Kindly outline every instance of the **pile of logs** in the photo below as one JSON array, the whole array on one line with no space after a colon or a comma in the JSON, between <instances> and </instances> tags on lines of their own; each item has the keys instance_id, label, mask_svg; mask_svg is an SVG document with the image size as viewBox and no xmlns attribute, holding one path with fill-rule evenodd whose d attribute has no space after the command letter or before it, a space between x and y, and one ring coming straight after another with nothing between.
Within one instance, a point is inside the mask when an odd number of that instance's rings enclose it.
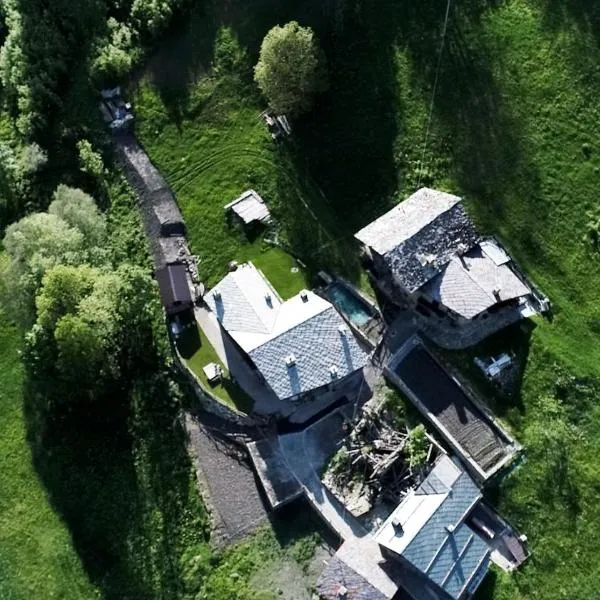
<instances>
[{"instance_id":1,"label":"pile of logs","mask_svg":"<svg viewBox=\"0 0 600 600\"><path fill-rule=\"evenodd\" d=\"M336 465L335 482L340 487L358 481L364 486L364 493L368 495L371 505L383 500L397 504L411 488L420 481L422 469L412 469L404 453L409 434L408 427L397 428L385 410L364 410L355 424L347 424L348 432L342 452L345 457L344 463ZM430 444L426 463L429 463L436 448Z\"/></svg>"}]
</instances>

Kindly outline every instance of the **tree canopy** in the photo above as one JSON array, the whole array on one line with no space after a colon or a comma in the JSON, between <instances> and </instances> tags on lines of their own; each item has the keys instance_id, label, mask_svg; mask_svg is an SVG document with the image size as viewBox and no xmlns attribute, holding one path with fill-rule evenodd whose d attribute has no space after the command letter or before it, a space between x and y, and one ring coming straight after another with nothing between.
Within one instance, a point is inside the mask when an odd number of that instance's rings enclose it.
<instances>
[{"instance_id":1,"label":"tree canopy","mask_svg":"<svg viewBox=\"0 0 600 600\"><path fill-rule=\"evenodd\" d=\"M3 244L8 260L1 263L2 290L6 304L11 308L13 316L25 323L31 323L35 318L35 297L46 271L57 265L81 265L89 262L94 265L101 265L107 262L107 254L104 245L106 234L105 218L98 210L92 198L80 190L61 185L56 191L48 212L31 214L6 228Z\"/></svg>"},{"instance_id":2,"label":"tree canopy","mask_svg":"<svg viewBox=\"0 0 600 600\"><path fill-rule=\"evenodd\" d=\"M301 27L297 22L293 21L283 26L276 26L269 31L262 42L259 60L255 67L255 81L273 109L279 113L294 116L305 112L311 107L315 94L325 89L324 59L313 30L308 27Z\"/></svg>"},{"instance_id":3,"label":"tree canopy","mask_svg":"<svg viewBox=\"0 0 600 600\"><path fill-rule=\"evenodd\" d=\"M100 213L93 198L78 188L73 188L60 184L56 190L51 203L48 209L48 213L58 216L71 226L77 229L83 234L85 243L88 248L102 246L106 236L106 224L104 216Z\"/></svg>"}]
</instances>

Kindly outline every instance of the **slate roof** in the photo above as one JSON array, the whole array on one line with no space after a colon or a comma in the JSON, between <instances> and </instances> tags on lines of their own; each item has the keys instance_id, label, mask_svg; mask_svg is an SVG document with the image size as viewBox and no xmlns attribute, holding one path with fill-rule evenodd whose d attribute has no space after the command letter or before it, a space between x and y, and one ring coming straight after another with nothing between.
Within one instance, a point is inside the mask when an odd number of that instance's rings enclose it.
<instances>
[{"instance_id":1,"label":"slate roof","mask_svg":"<svg viewBox=\"0 0 600 600\"><path fill-rule=\"evenodd\" d=\"M417 489L408 494L376 534L377 542L400 555L422 574L441 588L452 598L461 599L467 590L472 592L481 581L488 569L490 549L484 540L464 522L465 517L481 498L480 490L466 473L446 455L440 458L427 478ZM394 526L394 521L399 522L401 526Z\"/></svg>"},{"instance_id":2,"label":"slate roof","mask_svg":"<svg viewBox=\"0 0 600 600\"><path fill-rule=\"evenodd\" d=\"M256 221L267 223L272 219L268 208L263 199L253 190L247 190L235 200L224 207L225 210L232 210L246 225Z\"/></svg>"},{"instance_id":3,"label":"slate roof","mask_svg":"<svg viewBox=\"0 0 600 600\"><path fill-rule=\"evenodd\" d=\"M320 575L316 585L316 592L321 600L389 600L389 598L374 587L365 579L344 562L334 555L328 560L328 564L324 571Z\"/></svg>"},{"instance_id":4,"label":"slate roof","mask_svg":"<svg viewBox=\"0 0 600 600\"><path fill-rule=\"evenodd\" d=\"M472 318L495 304L529 295L532 291L515 273L510 266L510 260L500 247L487 240L485 245L478 244L464 255L454 257L442 272L423 286L421 291L431 298L436 300L456 313L468 319Z\"/></svg>"},{"instance_id":5,"label":"slate roof","mask_svg":"<svg viewBox=\"0 0 600 600\"><path fill-rule=\"evenodd\" d=\"M421 188L407 199L358 232L355 237L382 257L390 270L402 287L412 293L438 274L454 255L465 252L477 242L479 237L458 196L426 188Z\"/></svg>"},{"instance_id":6,"label":"slate roof","mask_svg":"<svg viewBox=\"0 0 600 600\"><path fill-rule=\"evenodd\" d=\"M284 303L269 283L252 264L240 265L205 295L204 299L223 327L248 355L279 398L284 399L321 387L337 379L341 379L364 366L368 358L332 304L310 291L305 290ZM330 373L335 367L335 374Z\"/></svg>"}]
</instances>

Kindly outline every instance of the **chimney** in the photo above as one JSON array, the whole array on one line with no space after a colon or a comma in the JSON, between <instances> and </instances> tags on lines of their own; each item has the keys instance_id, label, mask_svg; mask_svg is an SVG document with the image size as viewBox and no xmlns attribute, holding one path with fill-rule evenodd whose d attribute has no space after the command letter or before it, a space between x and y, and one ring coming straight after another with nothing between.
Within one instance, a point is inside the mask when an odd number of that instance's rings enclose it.
<instances>
[{"instance_id":1,"label":"chimney","mask_svg":"<svg viewBox=\"0 0 600 600\"><path fill-rule=\"evenodd\" d=\"M394 530L394 534L397 535L401 535L403 534L403 530L402 525L399 518L395 516L392 520L392 525Z\"/></svg>"},{"instance_id":2,"label":"chimney","mask_svg":"<svg viewBox=\"0 0 600 600\"><path fill-rule=\"evenodd\" d=\"M296 363L296 359L294 355L293 354L289 354L285 359L286 366L289 368L293 367Z\"/></svg>"},{"instance_id":3,"label":"chimney","mask_svg":"<svg viewBox=\"0 0 600 600\"><path fill-rule=\"evenodd\" d=\"M302 290L300 293L300 296L302 300L304 303L308 302L308 295L306 290Z\"/></svg>"},{"instance_id":4,"label":"chimney","mask_svg":"<svg viewBox=\"0 0 600 600\"><path fill-rule=\"evenodd\" d=\"M346 326L344 325L340 325L338 329L340 336L345 337L346 337L348 330Z\"/></svg>"},{"instance_id":5,"label":"chimney","mask_svg":"<svg viewBox=\"0 0 600 600\"><path fill-rule=\"evenodd\" d=\"M272 307L272 296L270 292L266 292L268 293L265 293L265 300L268 306Z\"/></svg>"},{"instance_id":6,"label":"chimney","mask_svg":"<svg viewBox=\"0 0 600 600\"><path fill-rule=\"evenodd\" d=\"M331 379L336 379L338 376L338 370L337 366L334 365L330 367L329 371Z\"/></svg>"},{"instance_id":7,"label":"chimney","mask_svg":"<svg viewBox=\"0 0 600 600\"><path fill-rule=\"evenodd\" d=\"M501 299L500 292L502 291L498 288L497 288L493 290L493 293L494 297L498 302L502 300Z\"/></svg>"},{"instance_id":8,"label":"chimney","mask_svg":"<svg viewBox=\"0 0 600 600\"><path fill-rule=\"evenodd\" d=\"M214 300L218 301L222 299L221 293L219 290L215 290L212 295L213 295Z\"/></svg>"}]
</instances>

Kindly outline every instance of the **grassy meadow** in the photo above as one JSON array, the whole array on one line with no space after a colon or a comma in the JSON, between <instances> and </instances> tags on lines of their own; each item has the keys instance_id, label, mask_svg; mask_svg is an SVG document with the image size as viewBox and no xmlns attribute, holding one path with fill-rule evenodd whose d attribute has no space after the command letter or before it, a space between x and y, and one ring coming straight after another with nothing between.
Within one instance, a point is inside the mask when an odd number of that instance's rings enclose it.
<instances>
[{"instance_id":1,"label":"grassy meadow","mask_svg":"<svg viewBox=\"0 0 600 600\"><path fill-rule=\"evenodd\" d=\"M37 597L85 599L99 597L98 591L88 579L71 537L69 529L50 504L47 493L34 468L32 453L27 441L28 434L23 415L23 372L18 354L21 343L21 334L9 324L5 314L0 311L0 363L2 367L0 387L0 444L2 459L1 470L2 484L0 488L0 599L15 600Z\"/></svg>"}]
</instances>

